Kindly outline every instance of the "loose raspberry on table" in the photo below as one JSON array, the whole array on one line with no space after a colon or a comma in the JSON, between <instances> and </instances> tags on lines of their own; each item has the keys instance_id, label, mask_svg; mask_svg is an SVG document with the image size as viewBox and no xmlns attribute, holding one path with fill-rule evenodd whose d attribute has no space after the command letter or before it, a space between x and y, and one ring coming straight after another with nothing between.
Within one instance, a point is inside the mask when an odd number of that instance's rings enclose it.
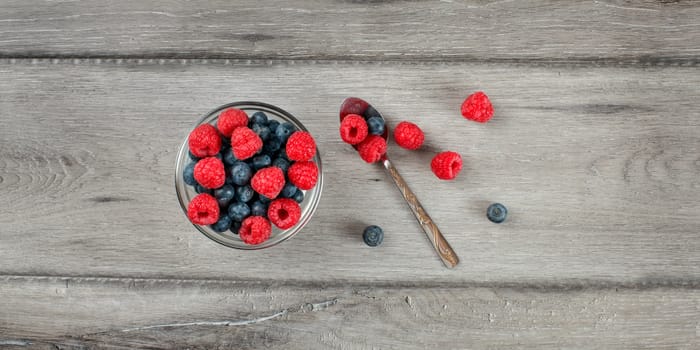
<instances>
[{"instance_id":1,"label":"loose raspberry on table","mask_svg":"<svg viewBox=\"0 0 700 350\"><path fill-rule=\"evenodd\" d=\"M273 199L277 197L285 185L285 179L283 171L279 168L272 166L258 170L253 176L251 180L251 187L258 193L270 199Z\"/></svg>"},{"instance_id":2,"label":"loose raspberry on table","mask_svg":"<svg viewBox=\"0 0 700 350\"><path fill-rule=\"evenodd\" d=\"M352 145L356 145L365 140L368 134L368 127L367 123L363 117L359 115L351 114L344 118L340 125L340 136L343 141Z\"/></svg>"},{"instance_id":3,"label":"loose raspberry on table","mask_svg":"<svg viewBox=\"0 0 700 350\"><path fill-rule=\"evenodd\" d=\"M188 145L191 153L198 158L213 156L219 153L222 141L219 133L215 127L209 124L202 124L195 128L190 134L188 138Z\"/></svg>"},{"instance_id":4,"label":"loose raspberry on table","mask_svg":"<svg viewBox=\"0 0 700 350\"><path fill-rule=\"evenodd\" d=\"M245 244L256 245L262 243L269 239L272 231L270 221L261 216L250 216L243 221L238 231L239 236Z\"/></svg>"},{"instance_id":5,"label":"loose raspberry on table","mask_svg":"<svg viewBox=\"0 0 700 350\"><path fill-rule=\"evenodd\" d=\"M424 141L425 136L422 130L415 124L411 122L405 121L401 121L396 127L394 131L394 138L397 144L401 147L410 150L415 150L420 148Z\"/></svg>"},{"instance_id":6,"label":"loose raspberry on table","mask_svg":"<svg viewBox=\"0 0 700 350\"><path fill-rule=\"evenodd\" d=\"M202 193L193 198L188 205L187 215L191 222L198 225L210 225L215 223L218 221L220 213L218 202L214 197L206 193Z\"/></svg>"},{"instance_id":7,"label":"loose raspberry on table","mask_svg":"<svg viewBox=\"0 0 700 350\"><path fill-rule=\"evenodd\" d=\"M263 141L254 131L247 127L237 127L231 135L231 144L234 156L239 160L244 160L249 158L256 154L263 146Z\"/></svg>"},{"instance_id":8,"label":"loose raspberry on table","mask_svg":"<svg viewBox=\"0 0 700 350\"><path fill-rule=\"evenodd\" d=\"M446 151L438 154L432 159L431 164L431 169L434 174L440 179L445 180L451 180L457 177L462 168L462 159L459 153L454 152L450 151Z\"/></svg>"},{"instance_id":9,"label":"loose raspberry on table","mask_svg":"<svg viewBox=\"0 0 700 350\"><path fill-rule=\"evenodd\" d=\"M296 131L288 138L286 146L286 152L289 159L295 161L308 161L312 159L316 152L316 144L314 139L310 133L303 131Z\"/></svg>"},{"instance_id":10,"label":"loose raspberry on table","mask_svg":"<svg viewBox=\"0 0 700 350\"><path fill-rule=\"evenodd\" d=\"M366 111L369 106L364 100L356 98L348 98L342 103L340 110L340 116L341 122L349 115L353 114L358 115L363 115Z\"/></svg>"},{"instance_id":11,"label":"loose raspberry on table","mask_svg":"<svg viewBox=\"0 0 700 350\"><path fill-rule=\"evenodd\" d=\"M248 118L247 114L243 111L235 108L228 108L220 113L217 122L217 126L219 130L225 137L230 138L234 130L239 127L248 126Z\"/></svg>"},{"instance_id":12,"label":"loose raspberry on table","mask_svg":"<svg viewBox=\"0 0 700 350\"><path fill-rule=\"evenodd\" d=\"M287 171L287 175L291 183L297 187L302 190L309 190L315 186L318 180L318 168L315 162L308 161L304 161L300 162L296 162L291 165Z\"/></svg>"},{"instance_id":13,"label":"loose raspberry on table","mask_svg":"<svg viewBox=\"0 0 700 350\"><path fill-rule=\"evenodd\" d=\"M197 162L194 168L194 177L196 181L204 187L210 189L216 189L224 185L226 177L224 166L222 161L215 157L208 157L202 159Z\"/></svg>"},{"instance_id":14,"label":"loose raspberry on table","mask_svg":"<svg viewBox=\"0 0 700 350\"><path fill-rule=\"evenodd\" d=\"M271 202L268 209L267 214L268 217L273 224L281 229L287 229L292 227L300 220L301 214L301 209L298 203L294 200L290 198L280 198Z\"/></svg>"},{"instance_id":15,"label":"loose raspberry on table","mask_svg":"<svg viewBox=\"0 0 700 350\"><path fill-rule=\"evenodd\" d=\"M467 119L482 123L485 123L490 120L494 113L493 107L487 95L481 91L479 91L472 94L466 98L461 107L461 114Z\"/></svg>"},{"instance_id":16,"label":"loose raspberry on table","mask_svg":"<svg viewBox=\"0 0 700 350\"><path fill-rule=\"evenodd\" d=\"M369 135L363 142L359 144L357 148L360 156L365 162L369 163L373 163L379 161L386 152L387 148L386 140L379 136L375 135Z\"/></svg>"}]
</instances>

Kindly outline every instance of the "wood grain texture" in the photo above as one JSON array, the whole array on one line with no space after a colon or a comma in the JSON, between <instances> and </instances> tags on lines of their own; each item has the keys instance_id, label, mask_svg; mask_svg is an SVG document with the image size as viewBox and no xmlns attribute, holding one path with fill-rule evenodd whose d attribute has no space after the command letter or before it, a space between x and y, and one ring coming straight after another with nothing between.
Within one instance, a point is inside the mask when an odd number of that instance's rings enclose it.
<instances>
[{"instance_id":1,"label":"wood grain texture","mask_svg":"<svg viewBox=\"0 0 700 350\"><path fill-rule=\"evenodd\" d=\"M76 349L97 348L203 349L207 348L336 349L417 349L434 348L457 349L471 348L488 349L516 348L523 349L601 349L697 349L700 343L697 333L700 319L700 291L658 288L650 290L540 290L512 288L388 288L337 286L292 286L213 281L5 277L0 282L3 310L0 314L0 344L16 344L18 348Z\"/></svg>"},{"instance_id":2,"label":"wood grain texture","mask_svg":"<svg viewBox=\"0 0 700 350\"><path fill-rule=\"evenodd\" d=\"M700 4L696 1L552 1L350 1L296 0L283 2L251 0L141 1L134 0L111 2L93 0L82 1L5 0L0 5L0 55L7 57L25 57L86 56L95 57L274 58L430 60L566 63L652 65L698 65L700 41Z\"/></svg>"},{"instance_id":3,"label":"wood grain texture","mask_svg":"<svg viewBox=\"0 0 700 350\"><path fill-rule=\"evenodd\" d=\"M479 64L358 64L353 62L188 60L1 60L0 64L0 149L0 275L112 276L295 281L335 281L493 285L555 283L611 286L697 286L700 275L700 108L697 103L700 78L695 68L560 68ZM278 105L298 116L318 139L327 182L317 214L301 234L280 246L255 253L224 248L206 239L190 226L177 203L173 184L175 153L197 118L217 105L236 100L261 100ZM390 126L405 118L418 122L428 136L425 148L411 153L390 144L392 160L463 261L455 270L444 270L400 195L379 166L365 165L337 136L337 107L346 96L365 96L386 115ZM486 125L467 122L457 112L465 94L480 88L490 93L498 114ZM430 172L428 164L434 152L447 148L464 154L464 173L454 182L440 182ZM385 243L378 249L367 248L359 236L366 224L380 224L386 231ZM507 224L493 225L484 217L487 204L496 201L506 204L511 214Z\"/></svg>"}]
</instances>

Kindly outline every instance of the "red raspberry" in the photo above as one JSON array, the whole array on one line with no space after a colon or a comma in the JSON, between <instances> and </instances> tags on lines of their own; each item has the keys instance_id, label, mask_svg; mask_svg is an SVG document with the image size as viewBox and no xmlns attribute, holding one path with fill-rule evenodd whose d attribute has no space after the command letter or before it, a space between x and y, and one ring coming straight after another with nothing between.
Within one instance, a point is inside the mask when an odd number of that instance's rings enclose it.
<instances>
[{"instance_id":1,"label":"red raspberry","mask_svg":"<svg viewBox=\"0 0 700 350\"><path fill-rule=\"evenodd\" d=\"M288 168L287 175L291 183L300 189L304 190L308 190L312 188L316 185L318 178L318 169L317 165L313 162L309 161L303 161L301 162L295 162Z\"/></svg>"},{"instance_id":2,"label":"red raspberry","mask_svg":"<svg viewBox=\"0 0 700 350\"><path fill-rule=\"evenodd\" d=\"M397 144L402 147L409 150L415 150L421 147L424 141L424 135L422 131L416 124L406 121L401 121L396 127L394 131L394 138Z\"/></svg>"},{"instance_id":3,"label":"red raspberry","mask_svg":"<svg viewBox=\"0 0 700 350\"><path fill-rule=\"evenodd\" d=\"M251 157L261 149L263 145L262 139L254 131L247 127L239 127L235 129L231 135L231 145L234 156L239 160L244 160Z\"/></svg>"},{"instance_id":4,"label":"red raspberry","mask_svg":"<svg viewBox=\"0 0 700 350\"><path fill-rule=\"evenodd\" d=\"M362 159L368 163L373 163L379 161L386 152L387 148L386 140L379 136L375 135L370 135L361 143L357 147L359 154Z\"/></svg>"},{"instance_id":5,"label":"red raspberry","mask_svg":"<svg viewBox=\"0 0 700 350\"><path fill-rule=\"evenodd\" d=\"M267 214L269 219L273 224L281 229L287 229L292 227L300 220L301 214L301 209L299 205L295 200L288 198L282 198L274 200L270 203Z\"/></svg>"},{"instance_id":6,"label":"red raspberry","mask_svg":"<svg viewBox=\"0 0 700 350\"><path fill-rule=\"evenodd\" d=\"M194 168L194 177L197 182L204 187L210 189L216 189L223 186L225 182L226 176L222 161L215 157L202 158L197 162Z\"/></svg>"},{"instance_id":7,"label":"red raspberry","mask_svg":"<svg viewBox=\"0 0 700 350\"><path fill-rule=\"evenodd\" d=\"M251 187L258 193L269 199L273 199L277 197L285 185L285 179L283 171L277 167L272 166L258 170L253 176L251 180Z\"/></svg>"},{"instance_id":8,"label":"red raspberry","mask_svg":"<svg viewBox=\"0 0 700 350\"><path fill-rule=\"evenodd\" d=\"M221 144L221 138L216 128L209 124L202 124L194 129L190 134L188 138L188 145L191 153L198 158L213 156L220 152Z\"/></svg>"},{"instance_id":9,"label":"red raspberry","mask_svg":"<svg viewBox=\"0 0 700 350\"><path fill-rule=\"evenodd\" d=\"M271 224L267 219L261 216L250 216L243 221L239 230L239 236L245 244L256 245L262 243L269 239L271 232Z\"/></svg>"},{"instance_id":10,"label":"red raspberry","mask_svg":"<svg viewBox=\"0 0 700 350\"><path fill-rule=\"evenodd\" d=\"M343 141L352 145L356 145L363 141L367 137L368 133L368 127L366 122L364 118L360 115L350 114L341 122L340 129L340 135Z\"/></svg>"},{"instance_id":11,"label":"red raspberry","mask_svg":"<svg viewBox=\"0 0 700 350\"><path fill-rule=\"evenodd\" d=\"M467 119L482 123L485 123L490 120L493 115L494 111L493 107L488 97L485 93L478 91L467 97L461 107L461 114Z\"/></svg>"},{"instance_id":12,"label":"red raspberry","mask_svg":"<svg viewBox=\"0 0 700 350\"><path fill-rule=\"evenodd\" d=\"M228 108L220 113L218 118L217 125L218 129L225 137L230 138L234 130L239 127L248 126L248 118L247 114L243 111L235 108Z\"/></svg>"},{"instance_id":13,"label":"red raspberry","mask_svg":"<svg viewBox=\"0 0 700 350\"><path fill-rule=\"evenodd\" d=\"M431 169L436 176L440 179L445 180L450 180L454 179L458 175L462 168L462 159L459 153L449 151L438 153L432 160L431 163Z\"/></svg>"},{"instance_id":14,"label":"red raspberry","mask_svg":"<svg viewBox=\"0 0 700 350\"><path fill-rule=\"evenodd\" d=\"M316 144L311 134L303 131L295 131L288 139L286 145L286 153L289 159L293 161L308 161L312 159L316 152Z\"/></svg>"},{"instance_id":15,"label":"red raspberry","mask_svg":"<svg viewBox=\"0 0 700 350\"><path fill-rule=\"evenodd\" d=\"M215 223L218 221L220 213L218 202L212 195L206 193L202 193L193 198L188 205L187 215L191 222L198 225L210 225Z\"/></svg>"},{"instance_id":16,"label":"red raspberry","mask_svg":"<svg viewBox=\"0 0 700 350\"><path fill-rule=\"evenodd\" d=\"M352 114L359 115L363 115L368 107L368 103L363 100L356 98L348 98L342 103L340 110L340 117L341 123L345 117Z\"/></svg>"}]
</instances>

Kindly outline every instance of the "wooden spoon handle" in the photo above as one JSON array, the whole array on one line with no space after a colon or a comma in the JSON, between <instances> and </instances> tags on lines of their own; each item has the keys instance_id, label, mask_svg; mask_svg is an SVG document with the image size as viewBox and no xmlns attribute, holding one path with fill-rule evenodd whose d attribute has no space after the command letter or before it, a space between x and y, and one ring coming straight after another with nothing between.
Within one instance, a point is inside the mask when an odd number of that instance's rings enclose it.
<instances>
[{"instance_id":1,"label":"wooden spoon handle","mask_svg":"<svg viewBox=\"0 0 700 350\"><path fill-rule=\"evenodd\" d=\"M453 268L460 262L458 257L440 231L420 203L415 195L387 157L382 162L384 166L399 189L413 213L418 221L444 264L448 268Z\"/></svg>"}]
</instances>

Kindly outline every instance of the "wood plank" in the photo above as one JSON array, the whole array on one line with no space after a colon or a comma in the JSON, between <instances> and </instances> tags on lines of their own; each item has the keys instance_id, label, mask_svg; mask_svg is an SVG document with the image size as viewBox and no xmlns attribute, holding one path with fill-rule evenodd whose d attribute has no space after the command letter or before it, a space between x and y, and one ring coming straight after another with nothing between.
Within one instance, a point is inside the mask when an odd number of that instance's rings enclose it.
<instances>
[{"instance_id":1,"label":"wood plank","mask_svg":"<svg viewBox=\"0 0 700 350\"><path fill-rule=\"evenodd\" d=\"M36 347L77 349L84 348L197 348L348 349L502 348L541 349L575 348L580 349L697 349L700 343L697 333L700 316L700 291L696 289L655 289L643 291L632 289L541 290L524 288L430 288L414 287L382 288L344 285L324 286L291 286L208 281L71 278L3 278L0 287L3 309L0 315L0 344L27 344L16 348Z\"/></svg>"},{"instance_id":2,"label":"wood plank","mask_svg":"<svg viewBox=\"0 0 700 350\"><path fill-rule=\"evenodd\" d=\"M577 62L586 64L697 65L700 42L700 3L696 1L503 1L412 1L408 4L394 1L350 1L296 0L287 2L251 0L140 1L132 0L106 3L98 0L78 1L7 0L0 3L0 56L9 57L90 56L213 58L238 58L389 59L479 61Z\"/></svg>"},{"instance_id":3,"label":"wood plank","mask_svg":"<svg viewBox=\"0 0 700 350\"><path fill-rule=\"evenodd\" d=\"M700 169L699 76L695 68L635 69L554 69L512 65L452 64L358 64L350 62L107 60L7 60L0 62L0 180L0 275L116 276L264 280L515 283L530 282L696 285L700 274ZM280 246L255 253L224 248L204 238L188 223L177 202L173 184L175 153L198 117L217 105L236 100L262 100L281 106L301 118L318 139L327 182L317 214L301 234ZM412 153L390 144L393 160L463 260L455 271L444 269L396 189L379 167L363 164L337 136L336 110L344 96L364 95L387 115L390 126L405 118L418 122L428 135L425 149ZM481 88L490 94L498 112L487 125L468 122L459 115L459 105L467 93ZM460 151L466 160L462 176L452 182L439 182L427 167L434 152L445 149ZM380 224L386 231L385 243L378 249L367 248L359 236L366 224ZM489 224L483 212L495 200L510 207L510 219L503 225Z\"/></svg>"}]
</instances>

